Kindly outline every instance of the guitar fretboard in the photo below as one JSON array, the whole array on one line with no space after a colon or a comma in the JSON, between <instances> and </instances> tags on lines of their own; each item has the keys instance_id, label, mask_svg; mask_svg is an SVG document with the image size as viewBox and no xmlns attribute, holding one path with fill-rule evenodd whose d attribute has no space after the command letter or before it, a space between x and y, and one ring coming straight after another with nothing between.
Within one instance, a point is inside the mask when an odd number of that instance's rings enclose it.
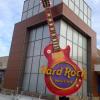
<instances>
[{"instance_id":1,"label":"guitar fretboard","mask_svg":"<svg viewBox=\"0 0 100 100\"><path fill-rule=\"evenodd\" d=\"M53 19L51 12L51 10L48 6L48 9L47 7L45 11L46 15L48 24L50 33L50 35L53 46L55 52L60 50L59 43L58 39L56 35L56 31Z\"/></svg>"}]
</instances>

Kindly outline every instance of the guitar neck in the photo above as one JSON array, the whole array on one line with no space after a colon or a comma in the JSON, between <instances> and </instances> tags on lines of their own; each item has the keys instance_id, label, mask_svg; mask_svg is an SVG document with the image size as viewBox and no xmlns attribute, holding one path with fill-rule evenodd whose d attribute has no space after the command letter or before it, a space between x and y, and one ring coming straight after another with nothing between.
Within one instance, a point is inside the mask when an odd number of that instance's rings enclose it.
<instances>
[{"instance_id":1,"label":"guitar neck","mask_svg":"<svg viewBox=\"0 0 100 100\"><path fill-rule=\"evenodd\" d=\"M59 43L56 33L56 31L53 19L51 11L52 10L48 7L49 8L46 8L45 12L48 24L50 33L51 40L53 45L54 52L59 51L60 50Z\"/></svg>"}]
</instances>

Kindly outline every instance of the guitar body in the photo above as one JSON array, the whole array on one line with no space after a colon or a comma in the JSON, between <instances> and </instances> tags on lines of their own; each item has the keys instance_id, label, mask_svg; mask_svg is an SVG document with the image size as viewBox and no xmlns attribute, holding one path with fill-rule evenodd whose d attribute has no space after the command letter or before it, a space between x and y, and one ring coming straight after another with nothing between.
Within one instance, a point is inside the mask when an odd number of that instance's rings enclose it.
<instances>
[{"instance_id":1,"label":"guitar body","mask_svg":"<svg viewBox=\"0 0 100 100\"><path fill-rule=\"evenodd\" d=\"M53 52L53 48L52 44L50 44L44 49L44 53L48 61L48 68L55 70L55 69L58 70L56 69L61 69L62 67L65 68L65 69L63 69L61 76L58 76L54 74L55 75L46 75L45 73L45 81L46 85L51 92L60 96L68 96L76 92L77 91L78 91L82 84L82 77L80 72L80 74L77 79L76 76L76 75L70 78L69 78L66 76L63 77L62 75L64 75L66 69L66 67L70 66L70 68L69 69L81 72L80 68L71 60L70 55L70 46L68 46L64 49L61 49L61 50L57 52ZM71 81L73 80L73 82L68 84L68 82L60 82L58 83L54 81L57 79L59 81L63 80L64 81L68 80ZM62 87L61 85L62 83Z\"/></svg>"}]
</instances>

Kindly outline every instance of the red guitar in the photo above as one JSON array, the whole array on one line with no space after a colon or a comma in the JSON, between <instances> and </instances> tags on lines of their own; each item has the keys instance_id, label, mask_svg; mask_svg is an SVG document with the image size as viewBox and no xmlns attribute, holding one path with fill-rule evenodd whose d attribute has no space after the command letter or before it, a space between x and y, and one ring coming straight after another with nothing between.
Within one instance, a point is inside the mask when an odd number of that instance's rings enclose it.
<instances>
[{"instance_id":1,"label":"red guitar","mask_svg":"<svg viewBox=\"0 0 100 100\"><path fill-rule=\"evenodd\" d=\"M44 49L44 53L46 57L48 60L48 67L45 73L45 81L46 85L51 92L57 95L62 96L67 96L72 94L78 91L82 84L83 79L82 72L78 66L73 62L69 55L70 55L70 46L68 46L64 49L61 49L59 45L59 41L56 35L56 31L52 15L51 13L50 4L49 0L42 0L43 6L45 8L45 12L49 28L51 40L52 42L52 44L50 44Z\"/></svg>"}]
</instances>

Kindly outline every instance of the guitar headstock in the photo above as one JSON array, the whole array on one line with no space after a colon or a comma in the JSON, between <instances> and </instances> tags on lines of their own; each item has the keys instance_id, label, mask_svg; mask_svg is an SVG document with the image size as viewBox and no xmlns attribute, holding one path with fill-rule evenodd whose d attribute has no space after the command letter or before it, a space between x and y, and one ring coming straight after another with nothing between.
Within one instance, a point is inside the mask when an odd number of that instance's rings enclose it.
<instances>
[{"instance_id":1,"label":"guitar headstock","mask_svg":"<svg viewBox=\"0 0 100 100\"><path fill-rule=\"evenodd\" d=\"M50 1L48 0L41 0L44 8L50 7Z\"/></svg>"}]
</instances>

